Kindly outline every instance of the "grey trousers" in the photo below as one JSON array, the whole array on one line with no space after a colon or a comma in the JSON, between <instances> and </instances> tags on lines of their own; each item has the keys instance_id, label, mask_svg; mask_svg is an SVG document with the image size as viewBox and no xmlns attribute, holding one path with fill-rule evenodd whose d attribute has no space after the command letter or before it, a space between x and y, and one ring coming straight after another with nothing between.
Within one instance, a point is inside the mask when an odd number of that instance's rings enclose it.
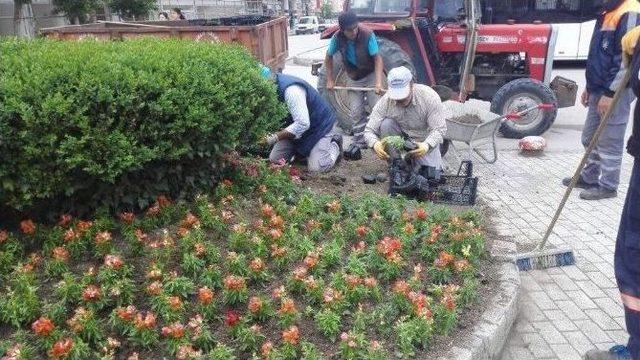
<instances>
[{"instance_id":1,"label":"grey trousers","mask_svg":"<svg viewBox=\"0 0 640 360\"><path fill-rule=\"evenodd\" d=\"M629 88L622 95L619 102L614 110L608 123L600 137L596 146L588 158L587 163L581 174L583 180L588 183L593 184L597 184L605 189L616 190L619 184L622 159L624 148L624 138L626 129L630 114L630 105L635 97ZM582 135L582 144L586 148L592 139L595 132L601 121L601 117L597 110L599 96L590 95L588 105L588 112Z\"/></svg>"},{"instance_id":2,"label":"grey trousers","mask_svg":"<svg viewBox=\"0 0 640 360\"><path fill-rule=\"evenodd\" d=\"M439 170L442 169L442 159L439 146L434 147L436 148L430 150L427 154L415 160L414 165L416 168L422 166L432 166ZM380 138L383 138L387 136L401 136L407 139L407 135L402 130L398 123L394 119L386 118L381 122L380 129ZM394 157L391 150L388 150L390 156Z\"/></svg>"},{"instance_id":3,"label":"grey trousers","mask_svg":"<svg viewBox=\"0 0 640 360\"><path fill-rule=\"evenodd\" d=\"M349 118L353 120L353 138L352 143L361 148L366 148L367 144L364 138L364 132L367 121L367 115L365 105L368 104L371 110L379 99L379 96L373 91L366 92L362 91L348 91L349 110ZM375 74L373 71L371 74L359 80L348 79L347 86L352 87L360 87L375 88Z\"/></svg>"},{"instance_id":4,"label":"grey trousers","mask_svg":"<svg viewBox=\"0 0 640 360\"><path fill-rule=\"evenodd\" d=\"M310 153L307 160L307 165L310 172L325 172L330 170L335 165L336 161L340 155L340 150L337 144L331 141L332 133L326 135L315 144ZM292 140L287 139L278 141L274 146L270 154L269 158L271 162L276 163L283 159L289 163L296 153L295 150L295 146Z\"/></svg>"}]
</instances>

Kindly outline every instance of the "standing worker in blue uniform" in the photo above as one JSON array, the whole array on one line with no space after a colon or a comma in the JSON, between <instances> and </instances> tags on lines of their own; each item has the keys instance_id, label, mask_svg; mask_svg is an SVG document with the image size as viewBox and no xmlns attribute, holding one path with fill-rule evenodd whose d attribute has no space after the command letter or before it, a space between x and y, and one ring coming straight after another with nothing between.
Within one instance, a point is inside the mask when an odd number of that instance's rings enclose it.
<instances>
[{"instance_id":1,"label":"standing worker in blue uniform","mask_svg":"<svg viewBox=\"0 0 640 360\"><path fill-rule=\"evenodd\" d=\"M624 76L626 69L622 56L621 39L629 31L640 24L640 3L636 0L610 0L605 2L596 23L587 60L586 77L586 86L581 99L582 104L588 107L588 113L582 134L582 144L587 148L602 118L611 105L613 96ZM635 96L629 89L625 89L596 147L590 155L576 187L585 189L579 194L582 200L595 200L616 197L624 149L624 137L630 111L630 105ZM571 180L570 177L563 179L563 184L567 187Z\"/></svg>"},{"instance_id":2,"label":"standing worker in blue uniform","mask_svg":"<svg viewBox=\"0 0 640 360\"><path fill-rule=\"evenodd\" d=\"M268 145L273 147L269 157L271 162L276 163L282 161L289 162L295 157L299 159L307 159L307 165L310 172L325 172L329 170L339 161L342 148L342 136L338 134L333 134L333 128L336 121L335 113L331 107L310 84L300 78L279 73L273 76L268 68L263 65L261 72L263 77L275 80L279 99L287 105L289 114L285 121L285 127L278 132L267 135L262 141Z\"/></svg>"},{"instance_id":3,"label":"standing worker in blue uniform","mask_svg":"<svg viewBox=\"0 0 640 360\"><path fill-rule=\"evenodd\" d=\"M629 187L622 215L616 243L614 264L615 270L615 275L625 312L626 327L630 337L627 346L617 345L608 351L592 350L585 355L585 360L640 360L640 106L635 105L632 135L628 141L627 150L635 158ZM640 27L636 27L622 38L622 48L627 57L633 55L631 66L631 85L636 96L640 96L640 46L636 46L640 33Z\"/></svg>"},{"instance_id":4,"label":"standing worker in blue uniform","mask_svg":"<svg viewBox=\"0 0 640 360\"><path fill-rule=\"evenodd\" d=\"M368 147L364 137L364 132L367 121L367 115L365 109L365 98L372 109L382 92L383 70L383 60L380 54L376 37L372 30L360 24L354 11L347 11L340 14L338 19L339 25L339 31L334 34L330 41L325 59L325 64L327 76L326 90L332 91L335 85L333 61L333 56L339 52L342 57L343 66L348 76L347 87L374 88L376 93L360 91L349 91L348 99L350 111L349 115L353 124L353 142L345 153L345 158L349 159L356 149L362 149Z\"/></svg>"}]
</instances>

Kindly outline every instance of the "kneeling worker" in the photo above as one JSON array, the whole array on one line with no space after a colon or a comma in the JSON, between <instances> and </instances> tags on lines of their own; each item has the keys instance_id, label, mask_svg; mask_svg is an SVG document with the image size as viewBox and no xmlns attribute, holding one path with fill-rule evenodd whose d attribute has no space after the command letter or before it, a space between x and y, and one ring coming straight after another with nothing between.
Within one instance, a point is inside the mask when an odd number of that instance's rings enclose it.
<instances>
[{"instance_id":1,"label":"kneeling worker","mask_svg":"<svg viewBox=\"0 0 640 360\"><path fill-rule=\"evenodd\" d=\"M282 74L271 75L269 68L262 67L262 77L275 79L279 100L285 103L289 110L289 114L285 121L285 128L275 133L269 134L262 141L273 147L269 158L271 162L276 163L283 161L290 162L294 156L298 158L307 158L308 169L312 172L325 172L331 169L340 158L342 147L342 136L338 134L333 134L333 128L336 121L335 113L331 107L312 86L302 79L293 76Z\"/></svg>"},{"instance_id":2,"label":"kneeling worker","mask_svg":"<svg viewBox=\"0 0 640 360\"><path fill-rule=\"evenodd\" d=\"M368 145L373 148L378 157L386 160L394 149L388 149L382 139L388 136L400 136L416 143L417 148L409 153L416 168L423 166L430 166L442 170L442 160L439 148L446 131L445 111L439 95L432 89L425 85L413 83L413 77L411 71L405 67L398 67L391 70L388 74L388 92L375 104L366 127L364 135Z\"/></svg>"}]
</instances>

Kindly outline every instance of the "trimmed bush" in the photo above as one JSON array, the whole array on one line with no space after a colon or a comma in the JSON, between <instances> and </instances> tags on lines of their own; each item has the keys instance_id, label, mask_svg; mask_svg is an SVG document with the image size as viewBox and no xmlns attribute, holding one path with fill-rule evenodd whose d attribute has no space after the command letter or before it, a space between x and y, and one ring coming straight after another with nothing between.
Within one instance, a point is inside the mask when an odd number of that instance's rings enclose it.
<instances>
[{"instance_id":1,"label":"trimmed bush","mask_svg":"<svg viewBox=\"0 0 640 360\"><path fill-rule=\"evenodd\" d=\"M183 40L161 40L151 38L119 42L65 42L43 39L35 41L0 40L0 174L0 204L22 211L54 210L81 213L101 207L117 210L144 207L160 193L176 195L211 186L215 183L222 155L230 150L247 148L266 132L275 129L287 110L278 102L274 85L260 77L256 62L241 46L203 43Z\"/></svg>"}]
</instances>

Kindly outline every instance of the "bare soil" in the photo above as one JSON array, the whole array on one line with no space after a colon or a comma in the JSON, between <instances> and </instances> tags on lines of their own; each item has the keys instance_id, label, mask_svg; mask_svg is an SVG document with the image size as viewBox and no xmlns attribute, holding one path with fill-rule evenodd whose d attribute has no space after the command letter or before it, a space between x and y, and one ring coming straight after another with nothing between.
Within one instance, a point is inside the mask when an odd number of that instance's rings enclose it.
<instances>
[{"instance_id":1,"label":"bare soil","mask_svg":"<svg viewBox=\"0 0 640 360\"><path fill-rule=\"evenodd\" d=\"M483 123L482 119L476 115L467 114L462 116L453 118L448 120L458 123L472 125L478 125Z\"/></svg>"}]
</instances>

